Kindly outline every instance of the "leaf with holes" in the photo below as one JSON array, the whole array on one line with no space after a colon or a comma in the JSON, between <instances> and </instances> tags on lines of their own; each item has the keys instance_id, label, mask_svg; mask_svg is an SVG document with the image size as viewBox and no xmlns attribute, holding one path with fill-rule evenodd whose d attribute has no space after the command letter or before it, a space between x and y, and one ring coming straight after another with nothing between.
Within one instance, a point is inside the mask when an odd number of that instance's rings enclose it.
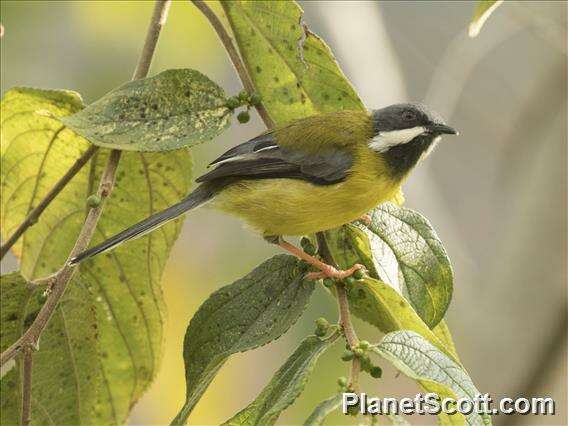
<instances>
[{"instance_id":1,"label":"leaf with holes","mask_svg":"<svg viewBox=\"0 0 568 426\"><path fill-rule=\"evenodd\" d=\"M198 401L227 358L234 353L246 351L268 343L283 335L303 312L314 289L313 283L303 280L306 270L306 265L296 258L286 255L278 255L264 262L246 276L212 294L201 306L192 319L187 329L184 341L184 358L186 370L186 402L172 423L183 424Z\"/></svg>"},{"instance_id":2,"label":"leaf with holes","mask_svg":"<svg viewBox=\"0 0 568 426\"><path fill-rule=\"evenodd\" d=\"M268 384L252 403L224 424L229 426L248 425L271 425L275 423L281 413L292 404L304 389L306 383L313 370L320 355L335 341L337 333L325 339L321 339L315 336L308 336L288 359L279 369Z\"/></svg>"},{"instance_id":3,"label":"leaf with holes","mask_svg":"<svg viewBox=\"0 0 568 426\"><path fill-rule=\"evenodd\" d=\"M191 69L173 69L164 71L153 77L131 81L112 91L79 112L61 119L64 124L93 143L104 147L132 151L166 151L194 145L214 138L227 128L230 123L231 112L226 106L226 97L221 87L199 72Z\"/></svg>"},{"instance_id":4,"label":"leaf with holes","mask_svg":"<svg viewBox=\"0 0 568 426\"><path fill-rule=\"evenodd\" d=\"M468 33L470 37L475 37L480 33L481 29L489 17L501 4L504 0L479 0L476 5L475 10L468 29Z\"/></svg>"},{"instance_id":5,"label":"leaf with holes","mask_svg":"<svg viewBox=\"0 0 568 426\"><path fill-rule=\"evenodd\" d=\"M418 382L428 391L434 391L443 395L474 400L476 396L480 394L467 374L461 367L422 336L412 331L405 330L387 334L376 348L372 346L372 350L393 364L399 371ZM491 419L486 415L473 413L464 416L468 425L491 425Z\"/></svg>"},{"instance_id":6,"label":"leaf with holes","mask_svg":"<svg viewBox=\"0 0 568 426\"><path fill-rule=\"evenodd\" d=\"M99 366L97 350L97 327L94 303L91 295L80 282L74 281L62 298L40 340L40 350L33 353L32 398L32 423L37 425L50 424L93 424L98 423L96 416L97 395L103 386L101 375L97 373ZM2 351L17 340L30 325L41 307L43 288L32 287L18 272L1 276L0 282L0 319L1 347ZM0 391L1 424L6 425L21 424L20 420L22 367L21 358L18 359L2 378L0 384Z\"/></svg>"},{"instance_id":7,"label":"leaf with holes","mask_svg":"<svg viewBox=\"0 0 568 426\"><path fill-rule=\"evenodd\" d=\"M157 371L162 343L164 309L160 282L165 263L181 227L181 219L172 222L154 232L81 264L76 280L88 288L96 306L100 351L100 363L106 384L99 394L95 414L99 423L123 423L133 405L148 387ZM2 234L5 238L24 218L31 207L41 199L90 144L63 126L57 118L82 109L80 97L72 92L20 88L8 91L2 102L1 177L2 193ZM191 159L186 149L163 153L128 152L123 154L118 168L116 185L105 206L104 214L98 224L93 240L94 244L164 208L177 202L188 193L191 182ZM107 149L100 149L87 166L79 172L44 212L37 223L27 231L13 251L19 257L21 273L28 281L56 272L66 260L85 218L87 197L95 191L109 153Z\"/></svg>"}]
</instances>

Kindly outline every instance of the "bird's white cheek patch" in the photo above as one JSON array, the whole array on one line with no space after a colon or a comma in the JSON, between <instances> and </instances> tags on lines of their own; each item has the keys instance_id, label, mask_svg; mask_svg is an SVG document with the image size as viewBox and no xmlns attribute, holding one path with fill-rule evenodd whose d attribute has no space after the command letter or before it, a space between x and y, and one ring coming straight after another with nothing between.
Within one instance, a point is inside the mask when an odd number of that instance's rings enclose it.
<instances>
[{"instance_id":1,"label":"bird's white cheek patch","mask_svg":"<svg viewBox=\"0 0 568 426\"><path fill-rule=\"evenodd\" d=\"M384 152L392 147L410 142L412 139L425 132L425 128L421 126L417 126L417 127L405 129L381 132L372 139L369 144L369 147L375 151L380 152Z\"/></svg>"}]
</instances>

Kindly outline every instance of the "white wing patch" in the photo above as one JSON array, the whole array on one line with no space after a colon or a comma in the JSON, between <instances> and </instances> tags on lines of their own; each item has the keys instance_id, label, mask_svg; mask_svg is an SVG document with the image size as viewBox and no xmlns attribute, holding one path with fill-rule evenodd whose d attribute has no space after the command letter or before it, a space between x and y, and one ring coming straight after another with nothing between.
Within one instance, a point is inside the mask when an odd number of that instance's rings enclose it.
<instances>
[{"instance_id":1,"label":"white wing patch","mask_svg":"<svg viewBox=\"0 0 568 426\"><path fill-rule=\"evenodd\" d=\"M381 132L370 140L369 147L375 151L382 153L387 151L392 147L410 142L413 139L427 130L423 126L418 126L413 128Z\"/></svg>"}]
</instances>

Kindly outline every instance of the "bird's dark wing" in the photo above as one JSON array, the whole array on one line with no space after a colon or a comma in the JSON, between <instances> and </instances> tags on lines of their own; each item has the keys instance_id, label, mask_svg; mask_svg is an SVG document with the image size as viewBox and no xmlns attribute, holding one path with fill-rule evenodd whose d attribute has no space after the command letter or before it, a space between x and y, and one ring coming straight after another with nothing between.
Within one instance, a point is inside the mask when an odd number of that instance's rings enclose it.
<instances>
[{"instance_id":1,"label":"bird's dark wing","mask_svg":"<svg viewBox=\"0 0 568 426\"><path fill-rule=\"evenodd\" d=\"M272 134L266 133L231 149L209 165L218 167L198 178L196 182L207 182L227 178L250 179L283 178L299 179L308 181L315 184L326 185L337 183L342 181L346 178L353 163L353 157L350 152L331 147L323 153L309 154L299 149L278 146Z\"/></svg>"}]
</instances>

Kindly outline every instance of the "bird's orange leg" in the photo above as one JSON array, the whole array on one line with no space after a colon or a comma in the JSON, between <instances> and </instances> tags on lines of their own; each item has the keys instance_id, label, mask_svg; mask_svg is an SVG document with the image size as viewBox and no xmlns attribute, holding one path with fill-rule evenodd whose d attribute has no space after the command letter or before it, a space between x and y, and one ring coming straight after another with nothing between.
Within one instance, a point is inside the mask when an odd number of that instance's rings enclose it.
<instances>
[{"instance_id":1,"label":"bird's orange leg","mask_svg":"<svg viewBox=\"0 0 568 426\"><path fill-rule=\"evenodd\" d=\"M280 237L276 243L276 244L283 249L289 252L295 256L301 259L320 270L321 272L308 273L305 279L314 280L327 277L337 279L343 279L352 275L356 270L364 268L362 264L357 264L346 270L340 270L319 260L319 259L306 253L301 249L287 242Z\"/></svg>"}]
</instances>

